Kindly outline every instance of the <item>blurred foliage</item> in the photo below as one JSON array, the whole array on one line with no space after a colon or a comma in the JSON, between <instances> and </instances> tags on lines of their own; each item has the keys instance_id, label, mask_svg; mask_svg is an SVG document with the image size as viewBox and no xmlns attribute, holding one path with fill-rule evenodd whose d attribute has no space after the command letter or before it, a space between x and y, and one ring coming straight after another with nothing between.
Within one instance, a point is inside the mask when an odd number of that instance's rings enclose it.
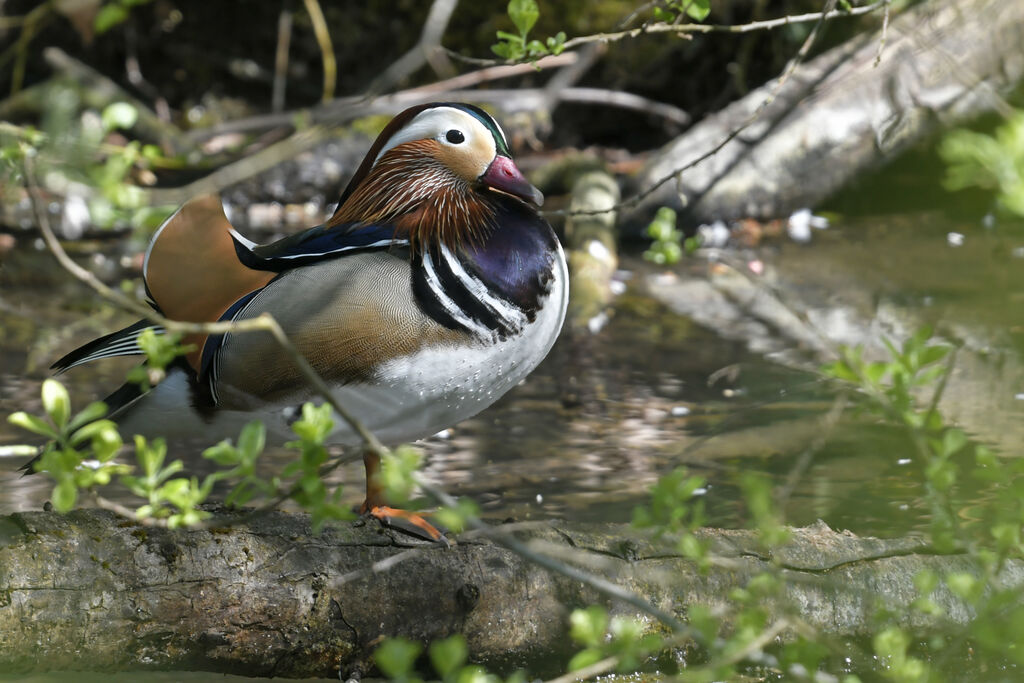
<instances>
[{"instance_id":1,"label":"blurred foliage","mask_svg":"<svg viewBox=\"0 0 1024 683\"><path fill-rule=\"evenodd\" d=\"M39 177L46 177L48 186L61 192L66 199L65 222L76 228L89 224L102 228L125 225L138 229L154 229L173 211L173 207L151 207L144 189L140 185L140 174L151 174L154 167L174 164L173 160L167 159L157 145L144 145L137 140L125 141L120 132L133 128L138 118L138 112L134 106L125 102L113 102L98 112L82 108L76 88L57 86L49 94L50 105L40 128L0 123L0 184L8 194L24 184L22 161L27 154L35 157Z\"/></svg>"},{"instance_id":2,"label":"blurred foliage","mask_svg":"<svg viewBox=\"0 0 1024 683\"><path fill-rule=\"evenodd\" d=\"M304 403L301 416L291 427L299 439L286 445L297 450L300 458L268 481L257 474L256 464L266 442L264 425L257 421L244 426L235 445L227 439L205 450L202 456L221 468L203 478L176 476L186 468L180 458L167 463L167 442L161 438L148 440L139 435L134 436L135 466L111 462L123 447L123 440L104 403L95 402L73 416L68 392L57 380L46 379L42 386L43 417L19 411L7 416L11 424L48 439L31 465L34 471L47 473L55 483L51 500L57 512L72 510L82 492L100 495L116 476L120 485L145 502L129 513L137 520L160 520L172 528L194 525L213 516L202 507L220 481L233 486L225 498L228 505L239 506L258 500L263 501L291 499L310 514L315 534L328 522L354 519L354 514L340 502L342 487L331 490L321 475L328 458L324 442L333 427L330 407Z\"/></svg>"},{"instance_id":3,"label":"blurred foliage","mask_svg":"<svg viewBox=\"0 0 1024 683\"><path fill-rule=\"evenodd\" d=\"M515 35L502 30L496 33L499 42L491 46L492 52L509 61L518 61L525 58L533 60L549 54L561 54L566 37L565 31L559 31L555 36L547 38L545 42L527 37L539 17L539 10L535 0L510 0L507 13L518 31Z\"/></svg>"},{"instance_id":4,"label":"blurred foliage","mask_svg":"<svg viewBox=\"0 0 1024 683\"><path fill-rule=\"evenodd\" d=\"M691 255L701 246L701 240L699 236L685 237L682 231L677 228L677 212L670 207L664 206L658 209L654 218L646 229L646 235L652 239L652 243L642 256L647 260L660 265L671 265L679 262L684 255Z\"/></svg>"},{"instance_id":5,"label":"blurred foliage","mask_svg":"<svg viewBox=\"0 0 1024 683\"><path fill-rule=\"evenodd\" d=\"M971 187L979 187L993 192L999 205L1019 217L1024 217L1024 111L1015 110L991 135L962 129L957 129L946 134L939 147L940 155L947 164L945 186L951 190L960 190Z\"/></svg>"}]
</instances>

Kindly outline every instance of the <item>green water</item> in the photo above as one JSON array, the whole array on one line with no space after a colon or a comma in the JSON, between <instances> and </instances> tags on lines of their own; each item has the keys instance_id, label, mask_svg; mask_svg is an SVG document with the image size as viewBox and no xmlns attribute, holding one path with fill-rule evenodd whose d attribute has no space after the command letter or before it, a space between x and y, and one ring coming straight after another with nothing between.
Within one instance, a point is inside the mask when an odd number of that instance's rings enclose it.
<instances>
[{"instance_id":1,"label":"green water","mask_svg":"<svg viewBox=\"0 0 1024 683\"><path fill-rule=\"evenodd\" d=\"M841 391L812 372L816 357L797 349L798 363L779 364L754 351L748 339L728 338L673 311L672 302L653 298L646 283L665 275L633 254L623 256L625 292L618 297L611 320L601 333L582 343L563 338L540 369L484 413L422 443L425 477L455 495L474 497L489 518L627 521L657 477L681 465L706 477L708 525L733 528L747 523L748 514L736 483L742 472L761 471L788 493L780 499L786 523L805 526L820 518L834 528L888 538L927 530L922 469L904 435L850 406L828 431L821 426ZM909 330L925 320L982 350L963 355L957 383L942 407L975 438L992 444L1005 457L1018 457L1024 423L1024 373L1018 372L1024 344L1024 278L1024 233L924 214L852 219L817 234L809 246L776 239L739 259L760 259L786 277L789 296L842 310L866 326L883 317ZM40 412L39 389L50 362L82 342L132 321L104 304L66 274L27 237L19 236L18 245L4 256L0 269L0 415L19 409ZM43 477L20 477L21 458L0 458L0 514L43 507L50 486ZM116 361L79 368L62 377L79 407L117 386L130 363ZM130 248L111 241L82 246L79 257L114 283L137 277ZM964 520L990 495L982 485L967 479L957 483L956 503ZM362 500L362 464L352 463L333 474L352 505ZM281 451L266 454L262 467L266 475L279 470L293 456ZM172 451L198 474L207 470L196 448ZM0 422L0 445L23 442L23 435ZM949 245L951 231L965 235L962 247ZM677 268L675 277L704 263ZM110 498L131 502L112 490Z\"/></svg>"},{"instance_id":2,"label":"green water","mask_svg":"<svg viewBox=\"0 0 1024 683\"><path fill-rule=\"evenodd\" d=\"M895 536L926 528L928 512L921 504L922 476L901 433L848 410L820 444L821 420L832 407L838 390L812 372L776 364L749 350L745 340L728 340L676 313L649 295L643 282L659 272L634 255L625 255L622 265L630 274L608 326L580 347L563 338L537 372L484 413L453 427L445 437L424 440L425 476L454 494L475 497L489 516L539 519L556 517L600 521L626 521L658 476L682 464L708 478L709 524L728 528L743 524L746 514L735 486L738 473L762 470L792 490L783 505L787 521L798 526L820 520L866 535ZM812 245L799 245L782 240L764 245L756 255L815 293L807 299L841 297L863 307L866 322L875 308L898 306L908 325L924 320L990 341L992 352L1014 356L1024 347L1024 260L1012 255L1014 240L978 226L944 224L932 215L864 220L816 233ZM22 237L0 269L0 414L22 409L39 411L38 389L50 361L84 341L129 321L58 269L50 257ZM1009 385L995 396L986 395L986 425L973 418L964 426L982 438L991 430L1009 457L1019 434L1024 404ZM40 508L49 492L41 477L20 477L18 457L0 459L0 513ZM131 361L108 361L77 368L62 377L78 407L116 387ZM114 282L137 276L115 241L91 245L83 258ZM356 462L335 474L353 505L360 500L363 485L361 465ZM281 468L292 455L271 451L263 464L267 474ZM192 449L179 448L175 454L201 473L206 465ZM21 442L24 436L0 423L0 445ZM963 247L950 247L945 236L954 230L967 235ZM962 492L965 507L985 494L968 486ZM967 396L961 403L978 403L982 398ZM577 405L564 405L570 393Z\"/></svg>"}]
</instances>

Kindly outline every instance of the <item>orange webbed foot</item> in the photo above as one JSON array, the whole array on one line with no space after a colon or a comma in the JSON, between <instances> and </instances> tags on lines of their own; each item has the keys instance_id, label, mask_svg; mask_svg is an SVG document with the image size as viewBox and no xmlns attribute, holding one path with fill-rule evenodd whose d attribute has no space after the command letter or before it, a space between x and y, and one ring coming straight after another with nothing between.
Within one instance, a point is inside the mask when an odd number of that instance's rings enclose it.
<instances>
[{"instance_id":1,"label":"orange webbed foot","mask_svg":"<svg viewBox=\"0 0 1024 683\"><path fill-rule=\"evenodd\" d=\"M434 526L419 514L411 511L382 505L370 506L364 503L360 510L361 514L378 519L384 525L422 539L450 546L449 540Z\"/></svg>"}]
</instances>

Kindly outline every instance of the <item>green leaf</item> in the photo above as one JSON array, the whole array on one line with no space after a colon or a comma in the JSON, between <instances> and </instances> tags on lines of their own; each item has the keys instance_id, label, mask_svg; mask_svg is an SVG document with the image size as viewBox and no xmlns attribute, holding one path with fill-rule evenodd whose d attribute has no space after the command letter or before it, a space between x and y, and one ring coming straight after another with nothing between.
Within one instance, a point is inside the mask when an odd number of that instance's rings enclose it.
<instances>
[{"instance_id":1,"label":"green leaf","mask_svg":"<svg viewBox=\"0 0 1024 683\"><path fill-rule=\"evenodd\" d=\"M266 431L262 421L253 421L244 426L239 436L238 443L238 448L248 461L254 460L263 451L265 444Z\"/></svg>"},{"instance_id":2,"label":"green leaf","mask_svg":"<svg viewBox=\"0 0 1024 683\"><path fill-rule=\"evenodd\" d=\"M496 34L499 39L506 41L511 44L521 47L526 43L522 36L498 30Z\"/></svg>"},{"instance_id":3,"label":"green leaf","mask_svg":"<svg viewBox=\"0 0 1024 683\"><path fill-rule=\"evenodd\" d=\"M65 478L58 482L53 491L52 496L52 500L55 510L62 513L70 511L74 507L77 497L78 490L72 478Z\"/></svg>"},{"instance_id":4,"label":"green leaf","mask_svg":"<svg viewBox=\"0 0 1024 683\"><path fill-rule=\"evenodd\" d=\"M229 439L226 439L205 449L202 454L203 458L211 460L223 467L231 467L237 465L241 459L241 453L231 443Z\"/></svg>"},{"instance_id":5,"label":"green leaf","mask_svg":"<svg viewBox=\"0 0 1024 683\"><path fill-rule=\"evenodd\" d=\"M84 409L74 416L68 426L68 431L73 432L83 426L101 418L107 413L107 405L101 401L97 401L90 404Z\"/></svg>"},{"instance_id":6,"label":"green leaf","mask_svg":"<svg viewBox=\"0 0 1024 683\"><path fill-rule=\"evenodd\" d=\"M579 652L572 657L567 667L569 671L576 671L596 663L603 658L603 654L601 650L596 648L590 647Z\"/></svg>"},{"instance_id":7,"label":"green leaf","mask_svg":"<svg viewBox=\"0 0 1024 683\"><path fill-rule=\"evenodd\" d=\"M107 462L119 452L123 445L123 440L114 422L106 419L90 423L75 433L76 439L78 436L89 437L93 456L101 462Z\"/></svg>"},{"instance_id":8,"label":"green leaf","mask_svg":"<svg viewBox=\"0 0 1024 683\"><path fill-rule=\"evenodd\" d=\"M875 651L879 656L897 659L902 659L905 655L909 643L909 639L905 632L896 627L888 627L874 636L873 643Z\"/></svg>"},{"instance_id":9,"label":"green leaf","mask_svg":"<svg viewBox=\"0 0 1024 683\"><path fill-rule=\"evenodd\" d=\"M522 54L521 47L517 52L510 43L503 42L501 43L497 43L491 46L492 51L498 56L506 60L510 60L511 61L519 58Z\"/></svg>"},{"instance_id":10,"label":"green leaf","mask_svg":"<svg viewBox=\"0 0 1024 683\"><path fill-rule=\"evenodd\" d=\"M942 345L933 345L925 347L920 353L919 365L924 366L939 361L949 355L952 350L952 346Z\"/></svg>"},{"instance_id":11,"label":"green leaf","mask_svg":"<svg viewBox=\"0 0 1024 683\"><path fill-rule=\"evenodd\" d=\"M523 45L530 57L536 57L546 55L548 51L544 44L538 40L531 40Z\"/></svg>"},{"instance_id":12,"label":"green leaf","mask_svg":"<svg viewBox=\"0 0 1024 683\"><path fill-rule=\"evenodd\" d=\"M102 126L105 132L109 132L118 129L128 130L135 124L138 119L138 110L132 105L125 102L116 102L105 107L101 115Z\"/></svg>"},{"instance_id":13,"label":"green leaf","mask_svg":"<svg viewBox=\"0 0 1024 683\"><path fill-rule=\"evenodd\" d=\"M19 411L9 415L6 420L11 424L21 428L51 439L57 439L58 436L55 430L41 419L33 415L28 414L23 411Z\"/></svg>"},{"instance_id":14,"label":"green leaf","mask_svg":"<svg viewBox=\"0 0 1024 683\"><path fill-rule=\"evenodd\" d=\"M456 634L446 639L433 642L429 648L430 659L435 670L442 678L447 678L463 665L468 655L468 649L464 635Z\"/></svg>"},{"instance_id":15,"label":"green leaf","mask_svg":"<svg viewBox=\"0 0 1024 683\"><path fill-rule=\"evenodd\" d=\"M972 600L976 597L976 593L979 583L977 578L970 574L961 572L949 573L945 578L946 583L952 593L966 600Z\"/></svg>"},{"instance_id":16,"label":"green leaf","mask_svg":"<svg viewBox=\"0 0 1024 683\"><path fill-rule=\"evenodd\" d=\"M872 384L878 385L886 373L890 368L889 364L881 362L873 362L866 365L863 369L865 379Z\"/></svg>"},{"instance_id":17,"label":"green leaf","mask_svg":"<svg viewBox=\"0 0 1024 683\"><path fill-rule=\"evenodd\" d=\"M938 587L939 579L938 575L933 571L928 569L924 569L916 573L914 580L915 586L920 595L925 596L930 594Z\"/></svg>"},{"instance_id":18,"label":"green leaf","mask_svg":"<svg viewBox=\"0 0 1024 683\"><path fill-rule=\"evenodd\" d=\"M135 435L136 458L140 465L143 473L148 476L154 476L162 463L164 455L160 453L158 449L151 448L146 439L140 435Z\"/></svg>"},{"instance_id":19,"label":"green leaf","mask_svg":"<svg viewBox=\"0 0 1024 683\"><path fill-rule=\"evenodd\" d=\"M859 377L845 360L841 360L823 365L821 369L822 373L830 377L841 380L854 383L859 382Z\"/></svg>"},{"instance_id":20,"label":"green leaf","mask_svg":"<svg viewBox=\"0 0 1024 683\"><path fill-rule=\"evenodd\" d=\"M479 516L479 508L473 500L466 498L459 498L455 507L443 507L438 510L432 516L436 519L438 523L456 533L461 533L467 525L468 520Z\"/></svg>"},{"instance_id":21,"label":"green leaf","mask_svg":"<svg viewBox=\"0 0 1024 683\"><path fill-rule=\"evenodd\" d=\"M47 379L43 382L41 394L44 409L59 430L63 430L67 424L70 414L70 400L67 391L61 383L52 379Z\"/></svg>"},{"instance_id":22,"label":"green leaf","mask_svg":"<svg viewBox=\"0 0 1024 683\"><path fill-rule=\"evenodd\" d=\"M604 637L608 627L608 616L606 611L602 606L593 605L583 609L575 609L570 616L570 635L574 641L589 647L597 647L604 641Z\"/></svg>"},{"instance_id":23,"label":"green leaf","mask_svg":"<svg viewBox=\"0 0 1024 683\"><path fill-rule=\"evenodd\" d=\"M689 0L686 9L687 15L699 22L704 20L710 12L710 0Z\"/></svg>"},{"instance_id":24,"label":"green leaf","mask_svg":"<svg viewBox=\"0 0 1024 683\"><path fill-rule=\"evenodd\" d=\"M97 34L102 34L117 25L124 22L128 16L128 10L120 4L114 3L109 3L102 6L94 18L94 28Z\"/></svg>"},{"instance_id":25,"label":"green leaf","mask_svg":"<svg viewBox=\"0 0 1024 683\"><path fill-rule=\"evenodd\" d=\"M510 17L520 34L524 39L535 24L539 17L539 10L536 0L510 0L507 10Z\"/></svg>"},{"instance_id":26,"label":"green leaf","mask_svg":"<svg viewBox=\"0 0 1024 683\"><path fill-rule=\"evenodd\" d=\"M942 454L948 457L958 452L966 445L967 441L966 435L961 429L955 428L950 428L943 434L942 447Z\"/></svg>"},{"instance_id":27,"label":"green leaf","mask_svg":"<svg viewBox=\"0 0 1024 683\"><path fill-rule=\"evenodd\" d=\"M402 638L389 638L382 643L373 654L373 658L380 670L389 678L401 678L407 676L412 670L413 665L422 650L421 645Z\"/></svg>"},{"instance_id":28,"label":"green leaf","mask_svg":"<svg viewBox=\"0 0 1024 683\"><path fill-rule=\"evenodd\" d=\"M398 505L406 504L411 497L416 485L414 475L419 469L422 458L421 454L415 448L404 445L383 456L381 462L380 480L385 490L387 499Z\"/></svg>"}]
</instances>

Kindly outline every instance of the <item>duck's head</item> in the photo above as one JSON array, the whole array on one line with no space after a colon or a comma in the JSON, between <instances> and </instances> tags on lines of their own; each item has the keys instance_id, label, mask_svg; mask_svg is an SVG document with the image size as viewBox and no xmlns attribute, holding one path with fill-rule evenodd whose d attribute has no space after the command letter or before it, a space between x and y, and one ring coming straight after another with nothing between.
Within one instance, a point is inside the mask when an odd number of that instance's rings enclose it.
<instances>
[{"instance_id":1,"label":"duck's head","mask_svg":"<svg viewBox=\"0 0 1024 683\"><path fill-rule=\"evenodd\" d=\"M478 236L493 220L495 204L503 194L513 197L535 209L543 203L543 194L529 183L511 159L506 138L498 123L482 109L469 104L445 102L415 106L396 116L379 135L343 194L331 224L386 221L408 231L415 242L434 236L450 244Z\"/></svg>"}]
</instances>

